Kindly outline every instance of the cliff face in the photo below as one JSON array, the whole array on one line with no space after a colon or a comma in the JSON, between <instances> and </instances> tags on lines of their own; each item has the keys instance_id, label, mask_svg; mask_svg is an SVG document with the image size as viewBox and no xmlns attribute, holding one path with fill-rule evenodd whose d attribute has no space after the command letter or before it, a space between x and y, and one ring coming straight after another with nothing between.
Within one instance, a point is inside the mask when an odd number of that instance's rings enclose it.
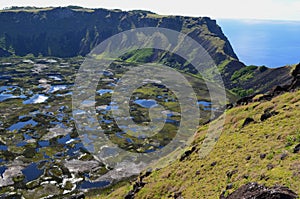
<instances>
[{"instance_id":1,"label":"cliff face","mask_svg":"<svg viewBox=\"0 0 300 199\"><path fill-rule=\"evenodd\" d=\"M205 17L201 18L176 16L162 16L146 11L136 11L124 12L117 10L93 9L94 10L80 8L66 7L61 8L33 9L26 10L22 9L6 10L0 12L0 43L1 55L6 55L12 53L22 56L31 53L35 55L41 54L47 56L70 57L80 55L86 55L95 46L105 39L117 33L134 28L147 27L161 27L176 30L188 34L198 41L201 42L218 64L226 59L238 59L229 42L215 21Z\"/></svg>"},{"instance_id":2,"label":"cliff face","mask_svg":"<svg viewBox=\"0 0 300 199\"><path fill-rule=\"evenodd\" d=\"M116 34L129 29L145 27L158 27L171 29L187 34L202 45L209 53L214 60L220 70L226 88L241 96L252 94L256 92L266 92L276 85L289 83L292 79L290 72L290 67L284 67L277 69L271 69L264 67L246 67L243 63L239 61L228 40L215 20L205 17L163 16L147 11L135 10L137 11L124 12L119 10L91 9L69 6L70 7L46 8L17 8L0 11L0 56L9 56L13 54L21 56L29 54L60 57L71 57L88 54L93 48L106 39ZM173 67L194 73L193 69L189 65L182 67L185 61L179 58L175 58L157 51L149 52L141 52L139 56L134 56L134 52L123 57L126 60L130 61L153 62L163 62ZM165 56L163 61L161 55Z\"/></svg>"}]
</instances>

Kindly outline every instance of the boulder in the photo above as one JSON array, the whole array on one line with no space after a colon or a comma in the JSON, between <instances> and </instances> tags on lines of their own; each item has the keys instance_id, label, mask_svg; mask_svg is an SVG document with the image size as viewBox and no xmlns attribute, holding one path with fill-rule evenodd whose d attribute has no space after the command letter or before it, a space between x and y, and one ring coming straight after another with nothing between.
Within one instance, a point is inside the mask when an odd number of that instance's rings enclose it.
<instances>
[{"instance_id":1,"label":"boulder","mask_svg":"<svg viewBox=\"0 0 300 199\"><path fill-rule=\"evenodd\" d=\"M74 194L67 199L84 199L85 197L84 193L76 193L78 194Z\"/></svg>"},{"instance_id":2,"label":"boulder","mask_svg":"<svg viewBox=\"0 0 300 199\"><path fill-rule=\"evenodd\" d=\"M250 118L246 118L242 126L243 127L244 127L253 122L254 122L254 119Z\"/></svg>"},{"instance_id":3,"label":"boulder","mask_svg":"<svg viewBox=\"0 0 300 199\"><path fill-rule=\"evenodd\" d=\"M247 184L242 186L232 193L227 197L223 195L221 195L220 199L294 199L298 198L297 194L286 187L277 186L271 187L266 187L262 185L260 185L256 183L249 183Z\"/></svg>"},{"instance_id":4,"label":"boulder","mask_svg":"<svg viewBox=\"0 0 300 199\"><path fill-rule=\"evenodd\" d=\"M267 120L268 119L273 116L274 116L278 114L278 112L274 111L270 112L266 112L263 114L261 116L260 120L263 121Z\"/></svg>"},{"instance_id":5,"label":"boulder","mask_svg":"<svg viewBox=\"0 0 300 199\"><path fill-rule=\"evenodd\" d=\"M189 149L182 154L180 158L180 161L183 161L184 160L192 154L196 149L196 147L194 146L190 149Z\"/></svg>"},{"instance_id":6,"label":"boulder","mask_svg":"<svg viewBox=\"0 0 300 199\"><path fill-rule=\"evenodd\" d=\"M296 145L293 151L293 153L298 153L300 150L300 144L299 144L297 145Z\"/></svg>"}]
</instances>

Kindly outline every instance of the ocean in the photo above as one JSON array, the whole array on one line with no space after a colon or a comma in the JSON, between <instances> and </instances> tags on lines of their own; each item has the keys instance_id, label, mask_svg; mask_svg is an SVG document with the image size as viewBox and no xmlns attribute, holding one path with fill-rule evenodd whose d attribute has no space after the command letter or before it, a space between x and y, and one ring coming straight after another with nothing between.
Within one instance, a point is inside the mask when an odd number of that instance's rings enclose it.
<instances>
[{"instance_id":1,"label":"ocean","mask_svg":"<svg viewBox=\"0 0 300 199\"><path fill-rule=\"evenodd\" d=\"M286 21L252 20L221 19L217 20L217 22L221 27L225 35L226 35L239 59L247 65L255 65L260 66L264 65L272 68L299 63L300 61L300 21Z\"/></svg>"}]
</instances>

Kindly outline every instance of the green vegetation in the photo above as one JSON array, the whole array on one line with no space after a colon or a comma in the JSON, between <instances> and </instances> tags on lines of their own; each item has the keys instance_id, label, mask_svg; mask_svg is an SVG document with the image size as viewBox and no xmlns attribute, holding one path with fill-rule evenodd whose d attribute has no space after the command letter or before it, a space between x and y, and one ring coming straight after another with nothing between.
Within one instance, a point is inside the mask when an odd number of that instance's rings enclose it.
<instances>
[{"instance_id":1,"label":"green vegetation","mask_svg":"<svg viewBox=\"0 0 300 199\"><path fill-rule=\"evenodd\" d=\"M233 75L231 77L231 81L235 81L237 80L241 81L245 81L249 79L253 78L253 71L257 69L257 66L248 66L246 67L245 67L239 70L240 71L235 71Z\"/></svg>"},{"instance_id":2,"label":"green vegetation","mask_svg":"<svg viewBox=\"0 0 300 199\"><path fill-rule=\"evenodd\" d=\"M153 55L153 49L144 49L140 50L137 50L124 55L123 57L122 55L122 59L128 62L133 62L137 63L135 62L145 63L153 61L151 59L151 58Z\"/></svg>"},{"instance_id":3,"label":"green vegetation","mask_svg":"<svg viewBox=\"0 0 300 199\"><path fill-rule=\"evenodd\" d=\"M230 60L226 60L224 61L217 66L220 72L223 73L225 72L225 68L230 62Z\"/></svg>"},{"instance_id":4,"label":"green vegetation","mask_svg":"<svg viewBox=\"0 0 300 199\"><path fill-rule=\"evenodd\" d=\"M300 143L300 129L298 130L297 131L295 135L290 135L286 137L286 148L287 146L289 150L290 148L290 147L297 144L298 143Z\"/></svg>"},{"instance_id":5,"label":"green vegetation","mask_svg":"<svg viewBox=\"0 0 300 199\"><path fill-rule=\"evenodd\" d=\"M264 72L269 69L265 66L261 66L257 68L259 69L258 70L261 72Z\"/></svg>"},{"instance_id":6,"label":"green vegetation","mask_svg":"<svg viewBox=\"0 0 300 199\"><path fill-rule=\"evenodd\" d=\"M250 95L254 93L254 89L244 90L246 89L238 88L233 88L231 91L241 97L244 97Z\"/></svg>"},{"instance_id":7,"label":"green vegetation","mask_svg":"<svg viewBox=\"0 0 300 199\"><path fill-rule=\"evenodd\" d=\"M233 184L232 189L226 190L226 195L232 192L242 185L251 182L257 182L268 186L281 185L286 186L299 193L300 181L299 182L300 157L300 153L293 153L293 148L300 143L300 125L298 121L300 114L299 110L300 104L300 91L292 93L287 93L265 102L257 102L227 110L225 117L225 122L223 132L213 150L208 156L201 160L197 152L201 147L203 139L206 133L208 126L200 127L194 142L196 149L189 157L182 161L178 161L165 168L155 171L143 181L147 183L135 196L135 198L167 198L179 192L184 198L202 198L213 199L218 198L225 189L228 184ZM90 198L123 198L133 186L128 184L115 190L111 194L103 193L97 193L100 195L87 197ZM276 111L280 113L262 122L260 119L265 110ZM244 120L249 117L253 118L255 122L243 126Z\"/></svg>"}]
</instances>

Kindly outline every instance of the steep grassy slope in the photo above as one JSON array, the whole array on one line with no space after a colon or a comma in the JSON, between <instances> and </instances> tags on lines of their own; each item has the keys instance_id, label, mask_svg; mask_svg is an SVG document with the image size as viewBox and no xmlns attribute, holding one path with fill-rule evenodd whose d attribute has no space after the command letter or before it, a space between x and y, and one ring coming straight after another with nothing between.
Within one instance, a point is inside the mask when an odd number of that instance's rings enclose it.
<instances>
[{"instance_id":1,"label":"steep grassy slope","mask_svg":"<svg viewBox=\"0 0 300 199\"><path fill-rule=\"evenodd\" d=\"M286 186L299 194L300 192L300 153L294 153L295 146L300 143L300 125L299 121L300 113L300 91L287 93L274 98L270 101L255 102L244 106L240 106L229 110L221 117L225 117L225 121L224 130L213 150L208 156L201 160L197 152L200 148L208 127L206 126L201 127L195 136L194 144L196 148L191 155L181 161L178 161L163 169L152 172L149 177L144 177L142 181L146 183L140 191L135 194L135 198L176 198L180 196L184 198L218 198L224 190L226 195L232 192L242 185L251 182L257 182L261 184L272 185L281 185ZM103 194L92 198L123 198L134 187L128 183L115 190L109 195ZM272 117L266 119L266 113L271 113ZM247 126L245 120L250 121Z\"/></svg>"}]
</instances>

